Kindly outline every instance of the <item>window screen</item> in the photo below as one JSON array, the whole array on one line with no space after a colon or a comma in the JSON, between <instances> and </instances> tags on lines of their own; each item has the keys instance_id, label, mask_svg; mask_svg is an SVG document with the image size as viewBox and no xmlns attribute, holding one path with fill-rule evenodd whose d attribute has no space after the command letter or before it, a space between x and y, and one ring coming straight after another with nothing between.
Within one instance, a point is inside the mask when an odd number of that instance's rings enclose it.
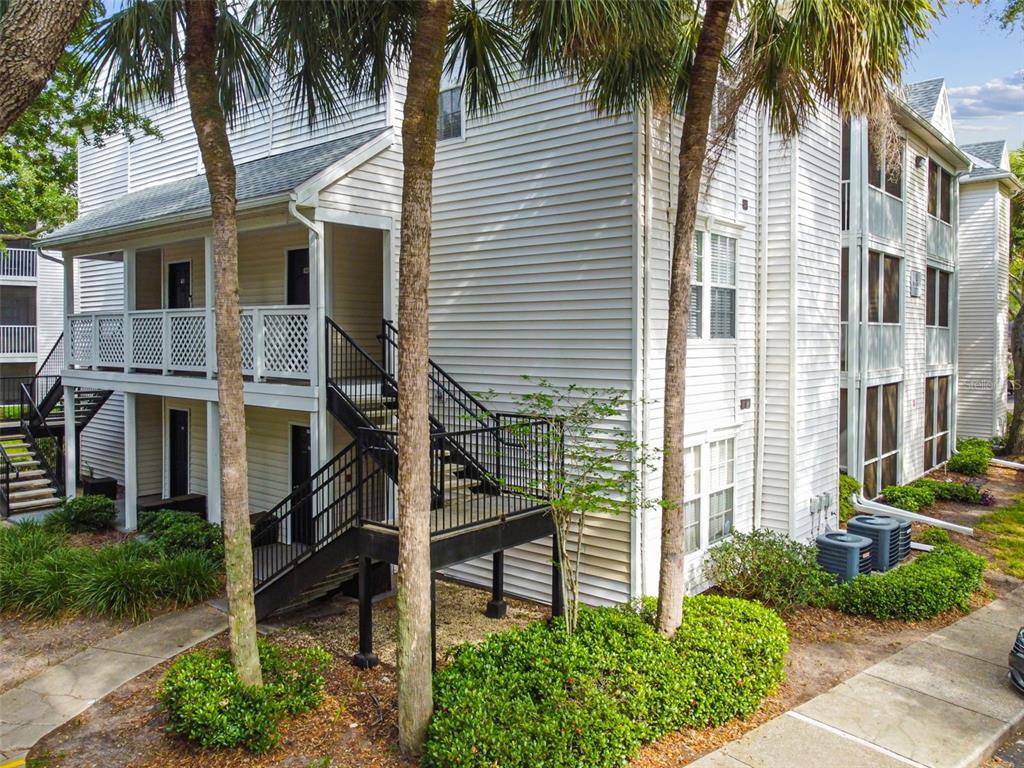
<instances>
[{"instance_id":1,"label":"window screen","mask_svg":"<svg viewBox=\"0 0 1024 768\"><path fill-rule=\"evenodd\" d=\"M884 302L882 323L900 323L900 263L898 258L886 255L884 263Z\"/></svg>"},{"instance_id":2,"label":"window screen","mask_svg":"<svg viewBox=\"0 0 1024 768\"><path fill-rule=\"evenodd\" d=\"M461 86L440 91L439 98L439 105L437 121L437 139L441 140L459 137L462 135L461 94Z\"/></svg>"}]
</instances>

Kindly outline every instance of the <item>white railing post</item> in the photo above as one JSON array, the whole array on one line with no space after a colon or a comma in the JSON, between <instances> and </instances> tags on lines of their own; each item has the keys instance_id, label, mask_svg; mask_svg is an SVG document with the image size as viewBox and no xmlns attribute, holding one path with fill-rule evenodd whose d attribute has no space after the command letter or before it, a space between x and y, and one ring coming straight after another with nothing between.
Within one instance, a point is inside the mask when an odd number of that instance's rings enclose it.
<instances>
[{"instance_id":1,"label":"white railing post","mask_svg":"<svg viewBox=\"0 0 1024 768\"><path fill-rule=\"evenodd\" d=\"M253 325L254 381L263 381L265 364L265 338L264 317L262 308L256 306L253 313Z\"/></svg>"},{"instance_id":2,"label":"white railing post","mask_svg":"<svg viewBox=\"0 0 1024 768\"><path fill-rule=\"evenodd\" d=\"M169 373L171 358L170 317L166 309L161 312L162 362L162 372L165 376Z\"/></svg>"},{"instance_id":3,"label":"white railing post","mask_svg":"<svg viewBox=\"0 0 1024 768\"><path fill-rule=\"evenodd\" d=\"M132 348L133 340L130 331L130 321L131 313L136 309L136 253L134 248L126 248L123 252L123 265L124 297L122 323L122 340L123 370L127 373L131 371L130 361L132 356Z\"/></svg>"},{"instance_id":4,"label":"white railing post","mask_svg":"<svg viewBox=\"0 0 1024 768\"><path fill-rule=\"evenodd\" d=\"M99 342L98 319L96 313L89 314L91 324L90 328L91 334L91 369L96 370L99 366Z\"/></svg>"},{"instance_id":5,"label":"white railing post","mask_svg":"<svg viewBox=\"0 0 1024 768\"><path fill-rule=\"evenodd\" d=\"M66 254L63 257L64 279L64 350L71 353L66 355L65 365L69 367L76 358L71 331L71 322L70 318L74 313L74 298L75 294L74 281L74 265L72 257Z\"/></svg>"}]
</instances>

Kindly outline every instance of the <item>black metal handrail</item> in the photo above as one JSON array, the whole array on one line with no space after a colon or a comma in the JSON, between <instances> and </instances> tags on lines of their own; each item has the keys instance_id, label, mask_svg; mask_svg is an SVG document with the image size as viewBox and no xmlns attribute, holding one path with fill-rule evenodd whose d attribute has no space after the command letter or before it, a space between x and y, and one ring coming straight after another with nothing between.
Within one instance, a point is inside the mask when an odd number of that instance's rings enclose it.
<instances>
[{"instance_id":1,"label":"black metal handrail","mask_svg":"<svg viewBox=\"0 0 1024 768\"><path fill-rule=\"evenodd\" d=\"M496 522L543 508L555 494L563 453L561 448L562 432L561 422L549 419L511 416L497 417L498 425L447 432L434 432L430 438L430 482L435 495L431 516L431 534L449 533L478 525ZM389 488L375 488L376 494L364 494L360 499L359 523L369 523L397 529L397 497ZM356 437L364 466L376 466L379 454L391 455L389 444L398 437L396 432L376 429L360 429ZM485 476L472 476L459 464L451 461L456 444L472 452L489 468Z\"/></svg>"},{"instance_id":2,"label":"black metal handrail","mask_svg":"<svg viewBox=\"0 0 1024 768\"><path fill-rule=\"evenodd\" d=\"M56 457L56 462L59 468L63 466L63 441L58 439L41 413L27 386L23 384L21 408L22 412L21 427L25 440L30 446L40 467L53 486L59 496L65 496L65 485L60 477L60 473L51 466L36 440L35 431L42 431L44 439L52 440L55 447Z\"/></svg>"},{"instance_id":3,"label":"black metal handrail","mask_svg":"<svg viewBox=\"0 0 1024 768\"><path fill-rule=\"evenodd\" d=\"M9 515L10 493L10 483L17 480L20 476L20 472L11 460L2 444L0 444L0 501L4 501L4 513Z\"/></svg>"},{"instance_id":4,"label":"black metal handrail","mask_svg":"<svg viewBox=\"0 0 1024 768\"><path fill-rule=\"evenodd\" d=\"M347 531L356 523L358 508L357 495L370 484L383 481L382 470L377 466L368 478L360 475L358 447L354 442L337 454L307 480L298 485L254 526L252 533L254 565L254 585L257 590L328 544Z\"/></svg>"}]
</instances>

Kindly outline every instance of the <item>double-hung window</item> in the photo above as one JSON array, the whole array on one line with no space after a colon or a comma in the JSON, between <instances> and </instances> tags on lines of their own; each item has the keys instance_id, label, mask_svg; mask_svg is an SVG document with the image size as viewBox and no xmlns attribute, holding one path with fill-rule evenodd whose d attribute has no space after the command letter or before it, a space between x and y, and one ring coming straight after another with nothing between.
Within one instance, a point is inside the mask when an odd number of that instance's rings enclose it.
<instances>
[{"instance_id":1,"label":"double-hung window","mask_svg":"<svg viewBox=\"0 0 1024 768\"><path fill-rule=\"evenodd\" d=\"M868 387L867 392L864 431L864 458L863 485L866 497L871 498L879 495L885 487L898 484L899 466L899 448L900 388L899 382Z\"/></svg>"},{"instance_id":2,"label":"double-hung window","mask_svg":"<svg viewBox=\"0 0 1024 768\"><path fill-rule=\"evenodd\" d=\"M941 220L946 223L951 223L952 183L952 175L935 161L930 159L928 169L928 211L930 215Z\"/></svg>"},{"instance_id":3,"label":"double-hung window","mask_svg":"<svg viewBox=\"0 0 1024 768\"><path fill-rule=\"evenodd\" d=\"M716 234L710 234L710 247L711 265L710 272L710 338L734 339L736 335L736 239Z\"/></svg>"},{"instance_id":4,"label":"double-hung window","mask_svg":"<svg viewBox=\"0 0 1024 768\"><path fill-rule=\"evenodd\" d=\"M442 90L439 94L437 121L437 141L462 137L462 89L460 85Z\"/></svg>"},{"instance_id":5,"label":"double-hung window","mask_svg":"<svg viewBox=\"0 0 1024 768\"><path fill-rule=\"evenodd\" d=\"M708 543L712 545L732 533L734 520L734 504L735 462L734 439L730 438L710 443L709 448Z\"/></svg>"},{"instance_id":6,"label":"double-hung window","mask_svg":"<svg viewBox=\"0 0 1024 768\"><path fill-rule=\"evenodd\" d=\"M925 430L924 453L924 468L928 470L948 460L950 425L949 413L950 389L950 376L945 376L925 378Z\"/></svg>"},{"instance_id":7,"label":"double-hung window","mask_svg":"<svg viewBox=\"0 0 1024 768\"><path fill-rule=\"evenodd\" d=\"M736 339L737 244L736 239L722 235L697 231L695 237L692 262L691 295L688 334L690 338Z\"/></svg>"},{"instance_id":8,"label":"double-hung window","mask_svg":"<svg viewBox=\"0 0 1024 768\"><path fill-rule=\"evenodd\" d=\"M701 445L684 449L683 459L684 463L684 523L685 549L686 553L699 551L701 547L701 514L702 510L701 497Z\"/></svg>"},{"instance_id":9,"label":"double-hung window","mask_svg":"<svg viewBox=\"0 0 1024 768\"><path fill-rule=\"evenodd\" d=\"M868 260L868 323L896 324L900 323L901 271L900 258L875 251L869 251Z\"/></svg>"},{"instance_id":10,"label":"double-hung window","mask_svg":"<svg viewBox=\"0 0 1024 768\"><path fill-rule=\"evenodd\" d=\"M949 328L950 322L950 287L951 273L932 267L928 267L926 293L927 302L926 313L926 326L935 327Z\"/></svg>"},{"instance_id":11,"label":"double-hung window","mask_svg":"<svg viewBox=\"0 0 1024 768\"><path fill-rule=\"evenodd\" d=\"M703 327L703 294L704 272L703 245L704 233L697 231L695 235L692 262L692 277L690 311L688 326L688 336L696 338L701 338Z\"/></svg>"}]
</instances>

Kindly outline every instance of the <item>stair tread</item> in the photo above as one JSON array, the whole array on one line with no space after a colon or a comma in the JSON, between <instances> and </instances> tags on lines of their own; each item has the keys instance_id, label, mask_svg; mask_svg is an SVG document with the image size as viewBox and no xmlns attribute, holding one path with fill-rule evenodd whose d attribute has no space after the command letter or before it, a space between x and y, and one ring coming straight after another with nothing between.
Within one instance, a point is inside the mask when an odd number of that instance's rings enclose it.
<instances>
[{"instance_id":1,"label":"stair tread","mask_svg":"<svg viewBox=\"0 0 1024 768\"><path fill-rule=\"evenodd\" d=\"M59 500L55 496L47 498L37 499L29 501L18 502L12 500L9 505L10 511L13 512L34 509L48 509L56 506Z\"/></svg>"},{"instance_id":2,"label":"stair tread","mask_svg":"<svg viewBox=\"0 0 1024 768\"><path fill-rule=\"evenodd\" d=\"M12 489L10 495L11 501L24 500L34 498L50 496L51 497L55 496L54 490L49 485L44 487L16 490Z\"/></svg>"}]
</instances>

